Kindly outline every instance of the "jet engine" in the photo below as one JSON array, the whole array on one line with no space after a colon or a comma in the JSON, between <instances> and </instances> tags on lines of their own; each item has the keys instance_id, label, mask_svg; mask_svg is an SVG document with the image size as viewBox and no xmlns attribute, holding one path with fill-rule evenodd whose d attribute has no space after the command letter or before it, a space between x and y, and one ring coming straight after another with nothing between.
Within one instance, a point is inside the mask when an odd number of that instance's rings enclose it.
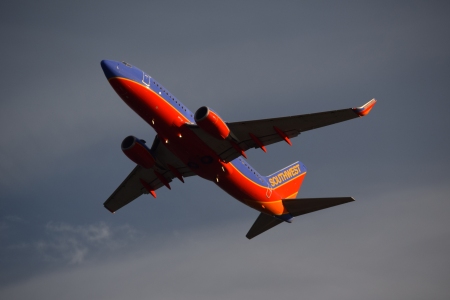
<instances>
[{"instance_id":1,"label":"jet engine","mask_svg":"<svg viewBox=\"0 0 450 300\"><path fill-rule=\"evenodd\" d=\"M194 118L198 126L208 133L214 137L218 139L222 139L223 140L228 138L230 134L230 130L224 121L220 117L219 115L207 107L203 106L198 109L195 113Z\"/></svg>"},{"instance_id":2,"label":"jet engine","mask_svg":"<svg viewBox=\"0 0 450 300\"><path fill-rule=\"evenodd\" d=\"M131 160L137 164L147 169L152 168L155 164L155 160L149 149L145 144L145 141L139 139L133 136L128 136L122 141L121 148L125 155Z\"/></svg>"}]
</instances>

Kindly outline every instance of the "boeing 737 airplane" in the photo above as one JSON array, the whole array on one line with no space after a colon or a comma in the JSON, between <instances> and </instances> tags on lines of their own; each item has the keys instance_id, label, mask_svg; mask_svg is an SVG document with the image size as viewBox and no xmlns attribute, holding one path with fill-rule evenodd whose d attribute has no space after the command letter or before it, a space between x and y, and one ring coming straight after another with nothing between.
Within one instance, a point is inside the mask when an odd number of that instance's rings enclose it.
<instances>
[{"instance_id":1,"label":"boeing 737 airplane","mask_svg":"<svg viewBox=\"0 0 450 300\"><path fill-rule=\"evenodd\" d=\"M306 167L300 162L296 162L268 176L261 175L246 162L246 151L251 148L259 148L266 153L266 146L282 141L291 145L291 139L306 131L367 115L376 103L374 98L361 107L309 114L259 120L235 122L226 122L213 110L205 106L200 107L194 114L164 87L143 71L125 62L102 60L101 66L110 84L123 101L152 127L157 134L150 148L145 141L133 136L126 137L121 144L122 152L137 165L127 177L104 203L105 208L113 213L143 194L150 194L156 198L156 190L163 186L171 189L170 183L175 177L183 182L185 177L197 175L212 182L240 202L260 212L260 214L245 237L250 239L283 222L292 223L293 217L353 201L352 197L316 198L295 199L306 174Z\"/></svg>"}]
</instances>

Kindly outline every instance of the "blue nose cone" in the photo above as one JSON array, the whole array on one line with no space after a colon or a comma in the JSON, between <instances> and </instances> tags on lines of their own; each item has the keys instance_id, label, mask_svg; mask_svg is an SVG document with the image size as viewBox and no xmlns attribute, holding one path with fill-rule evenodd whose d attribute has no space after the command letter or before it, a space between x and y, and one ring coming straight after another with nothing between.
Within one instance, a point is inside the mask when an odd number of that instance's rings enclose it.
<instances>
[{"instance_id":1,"label":"blue nose cone","mask_svg":"<svg viewBox=\"0 0 450 300\"><path fill-rule=\"evenodd\" d=\"M109 79L118 77L123 78L134 81L141 84L143 83L148 86L149 84L143 81L146 77L148 82L150 76L145 77L146 74L144 72L128 63L110 60L101 60L101 66L104 72L105 76Z\"/></svg>"},{"instance_id":2,"label":"blue nose cone","mask_svg":"<svg viewBox=\"0 0 450 300\"><path fill-rule=\"evenodd\" d=\"M101 66L104 72L105 76L109 79L113 77L118 77L120 73L120 66L119 68L120 63L116 61L108 60L102 60L101 62Z\"/></svg>"}]
</instances>

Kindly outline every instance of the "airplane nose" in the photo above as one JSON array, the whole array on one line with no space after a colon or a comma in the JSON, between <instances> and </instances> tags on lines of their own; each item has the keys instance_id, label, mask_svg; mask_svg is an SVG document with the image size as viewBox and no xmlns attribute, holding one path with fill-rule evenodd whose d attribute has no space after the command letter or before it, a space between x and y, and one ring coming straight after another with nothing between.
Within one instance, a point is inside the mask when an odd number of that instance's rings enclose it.
<instances>
[{"instance_id":1,"label":"airplane nose","mask_svg":"<svg viewBox=\"0 0 450 300\"><path fill-rule=\"evenodd\" d=\"M143 83L147 85L150 85L144 82L144 78L148 78L147 81L151 78L147 75L145 76L144 72L135 67L128 63L110 60L101 60L101 66L106 77L109 80L113 78L123 78L134 81L138 83Z\"/></svg>"},{"instance_id":2,"label":"airplane nose","mask_svg":"<svg viewBox=\"0 0 450 300\"><path fill-rule=\"evenodd\" d=\"M101 66L105 75L108 79L113 77L117 77L119 73L119 63L115 61L109 60L102 60L101 62Z\"/></svg>"}]
</instances>

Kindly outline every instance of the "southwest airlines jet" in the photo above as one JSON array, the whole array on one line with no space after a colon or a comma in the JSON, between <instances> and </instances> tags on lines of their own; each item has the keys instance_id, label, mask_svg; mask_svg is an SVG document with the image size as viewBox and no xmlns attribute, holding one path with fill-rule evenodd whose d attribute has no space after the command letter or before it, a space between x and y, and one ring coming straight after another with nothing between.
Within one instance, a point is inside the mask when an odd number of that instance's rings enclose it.
<instances>
[{"instance_id":1,"label":"southwest airlines jet","mask_svg":"<svg viewBox=\"0 0 450 300\"><path fill-rule=\"evenodd\" d=\"M105 208L113 213L143 194L150 194L156 198L156 190L163 186L171 190L170 183L174 177L183 182L185 177L197 175L212 182L240 202L260 212L260 214L245 237L250 239L283 222L292 223L293 217L353 201L352 197L324 198L309 198L295 199L306 174L306 167L300 162L296 162L268 176L261 175L245 161L246 151L251 148L259 148L266 152L266 146L279 142L285 142L292 146L291 140L302 132L367 115L376 103L374 98L361 107L309 114L259 120L235 122L226 122L213 110L205 106L200 107L194 114L164 87L143 71L125 62L102 60L101 66L110 84L123 101L155 130L157 134L150 148L144 140L131 136L126 137L121 144L122 152L137 165L128 176L104 203Z\"/></svg>"}]
</instances>

